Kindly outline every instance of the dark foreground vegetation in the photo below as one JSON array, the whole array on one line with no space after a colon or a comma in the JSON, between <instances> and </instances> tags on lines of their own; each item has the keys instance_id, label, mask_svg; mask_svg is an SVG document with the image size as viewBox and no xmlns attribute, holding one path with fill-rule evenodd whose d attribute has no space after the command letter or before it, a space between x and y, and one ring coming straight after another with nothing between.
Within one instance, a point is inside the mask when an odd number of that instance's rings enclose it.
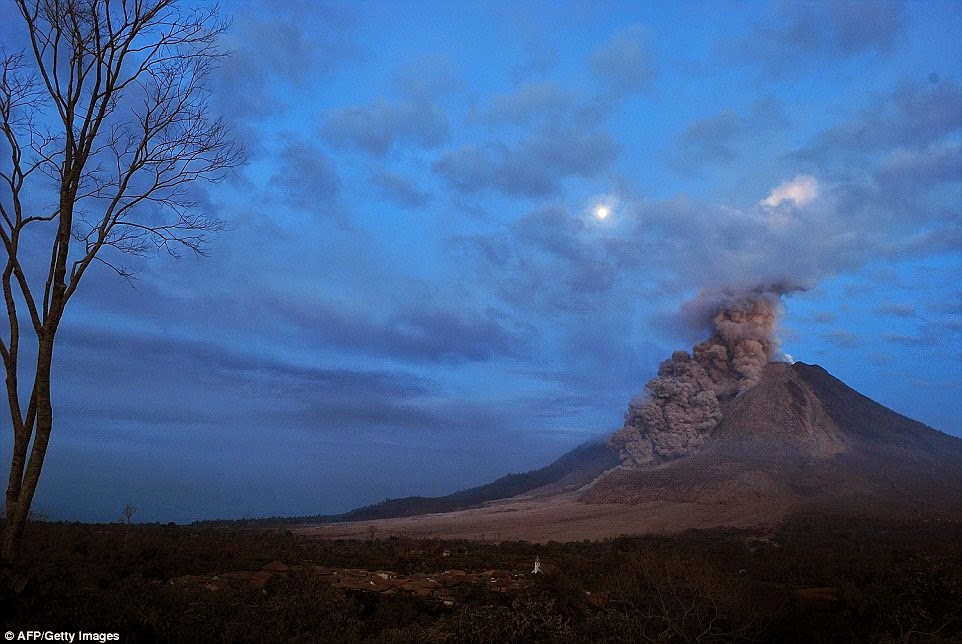
<instances>
[{"instance_id":1,"label":"dark foreground vegetation","mask_svg":"<svg viewBox=\"0 0 962 644\"><path fill-rule=\"evenodd\" d=\"M810 515L796 517L779 529L768 533L733 530L694 531L670 536L625 537L603 542L560 543L415 541L394 538L370 541L319 541L278 529L271 532L154 525L29 524L21 573L4 579L2 630L118 632L122 641L475 642L664 642L857 642L962 641L962 524L941 522L881 522ZM349 568L412 575L472 570L474 580L509 573L513 583L467 584L446 588L447 602L429 594L337 588L332 570ZM536 555L543 564L544 574L530 574Z\"/></svg>"}]
</instances>

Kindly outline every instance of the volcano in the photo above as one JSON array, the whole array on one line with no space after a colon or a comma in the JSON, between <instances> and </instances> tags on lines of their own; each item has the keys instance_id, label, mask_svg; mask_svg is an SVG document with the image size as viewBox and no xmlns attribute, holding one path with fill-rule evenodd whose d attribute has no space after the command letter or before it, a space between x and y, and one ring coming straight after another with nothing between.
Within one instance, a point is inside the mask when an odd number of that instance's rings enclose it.
<instances>
[{"instance_id":1,"label":"volcano","mask_svg":"<svg viewBox=\"0 0 962 644\"><path fill-rule=\"evenodd\" d=\"M591 503L637 503L655 500L713 505L764 504L778 511L807 510L906 517L923 515L937 517L962 515L962 441L894 412L855 391L816 364L768 362L755 386L721 404L721 418L698 452L647 467L627 463L608 472L582 493L582 500Z\"/></svg>"},{"instance_id":2,"label":"volcano","mask_svg":"<svg viewBox=\"0 0 962 644\"><path fill-rule=\"evenodd\" d=\"M624 447L625 428L603 442L580 446L543 469L505 478L488 485L437 498L406 497L319 520L340 522L302 528L312 533L329 536L362 538L374 520L381 534L473 538L487 534L534 541L613 537L623 534L725 526L752 528L774 526L794 513L817 512L843 516L905 519L962 520L962 441L897 413L853 390L820 366L801 363L771 362L762 367L752 387L719 398L716 423L702 433L695 445L676 455L641 461ZM626 430L639 420L632 405L627 416Z\"/></svg>"},{"instance_id":3,"label":"volcano","mask_svg":"<svg viewBox=\"0 0 962 644\"><path fill-rule=\"evenodd\" d=\"M793 514L813 512L854 517L962 520L962 441L890 410L854 390L817 365L788 362L778 347L777 324L783 310L782 296L803 288L789 284L767 284L745 289L704 290L681 308L690 327L709 331L708 337L688 351L675 351L627 408L624 426L602 442L581 446L544 468L443 497L395 499L337 516L313 518L341 525L320 532L333 536L359 536L358 522L376 520L383 531L412 536L476 537L488 533L528 540L601 538L636 533L726 526L756 528L774 526Z\"/></svg>"}]
</instances>

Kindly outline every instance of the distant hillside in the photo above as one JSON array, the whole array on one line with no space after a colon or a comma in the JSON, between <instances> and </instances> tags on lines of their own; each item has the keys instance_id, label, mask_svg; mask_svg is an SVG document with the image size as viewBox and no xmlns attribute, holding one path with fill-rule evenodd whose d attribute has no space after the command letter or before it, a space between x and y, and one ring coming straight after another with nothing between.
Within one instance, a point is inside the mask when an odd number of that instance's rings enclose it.
<instances>
[{"instance_id":1,"label":"distant hillside","mask_svg":"<svg viewBox=\"0 0 962 644\"><path fill-rule=\"evenodd\" d=\"M195 525L263 525L324 523L373 520L457 511L479 506L489 501L504 499L531 492L550 485L552 494L579 489L619 463L618 454L603 441L592 441L576 447L545 467L525 473L510 474L486 484L439 497L414 496L387 500L337 515L317 515L297 517L273 517L261 519L206 521L195 522Z\"/></svg>"},{"instance_id":2,"label":"distant hillside","mask_svg":"<svg viewBox=\"0 0 962 644\"><path fill-rule=\"evenodd\" d=\"M514 497L553 484L560 488L557 492L578 489L620 462L616 451L603 442L594 441L576 447L545 467L525 473L507 475L487 484L463 490L449 495L438 497L415 496L386 500L376 504L359 508L345 513L311 518L311 522L361 521L457 511L479 506L489 501Z\"/></svg>"}]
</instances>

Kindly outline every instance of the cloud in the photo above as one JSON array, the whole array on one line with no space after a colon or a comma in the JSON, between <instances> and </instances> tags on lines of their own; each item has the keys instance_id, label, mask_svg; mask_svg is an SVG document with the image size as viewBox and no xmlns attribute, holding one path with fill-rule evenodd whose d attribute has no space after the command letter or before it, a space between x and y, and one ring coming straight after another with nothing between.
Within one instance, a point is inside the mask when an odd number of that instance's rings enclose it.
<instances>
[{"instance_id":1,"label":"cloud","mask_svg":"<svg viewBox=\"0 0 962 644\"><path fill-rule=\"evenodd\" d=\"M133 330L75 324L63 329L61 340L62 377L70 379L69 386L59 386L58 406L66 415L108 422L114 427L126 424L189 427L208 424L215 425L227 419L247 424L282 419L309 428L317 414L309 410L322 406L332 413L338 409L360 410L366 407L392 411L393 416L410 415L436 389L424 378L403 370L396 371L332 368L276 359L203 340ZM95 371L88 368L93 361L99 365ZM110 394L123 389L123 397ZM163 396L154 388L160 382ZM270 405L262 404L266 397L273 401ZM359 416L370 421L370 413Z\"/></svg>"},{"instance_id":2,"label":"cloud","mask_svg":"<svg viewBox=\"0 0 962 644\"><path fill-rule=\"evenodd\" d=\"M617 258L605 249L605 239L584 221L584 217L560 206L536 208L522 216L505 230L485 235L466 235L451 241L464 273L464 280L469 278L480 288L487 289L507 304L510 310L526 321L550 319L554 325L564 325L560 318L566 316L582 325L592 325L591 321L579 317L621 308L612 301L626 295L614 287L633 276L616 264ZM538 323L538 327L552 326Z\"/></svg>"},{"instance_id":3,"label":"cloud","mask_svg":"<svg viewBox=\"0 0 962 644\"><path fill-rule=\"evenodd\" d=\"M510 332L492 311L479 315L463 316L449 311L435 310L402 312L391 319L386 337L386 344L392 354L407 358L445 362L485 361L496 356L510 356L519 357L527 353L526 341L516 333Z\"/></svg>"},{"instance_id":4,"label":"cloud","mask_svg":"<svg viewBox=\"0 0 962 644\"><path fill-rule=\"evenodd\" d=\"M323 117L321 131L325 139L332 145L339 148L355 147L374 155L383 156L397 143L409 143L428 148L436 147L446 142L451 134L447 115L438 105L421 100L404 100L395 103L379 98L366 105L331 109Z\"/></svg>"},{"instance_id":5,"label":"cloud","mask_svg":"<svg viewBox=\"0 0 962 644\"><path fill-rule=\"evenodd\" d=\"M522 5L516 5L513 11L512 21L521 32L521 56L513 68L513 73L516 78L521 79L534 76L543 76L560 62L561 57L557 48L545 37L544 26Z\"/></svg>"},{"instance_id":6,"label":"cloud","mask_svg":"<svg viewBox=\"0 0 962 644\"><path fill-rule=\"evenodd\" d=\"M475 111L474 118L482 122L498 125L528 125L543 121L556 122L562 120L574 111L577 101L573 93L561 89L556 83L548 81L522 83L514 92L493 95L487 105Z\"/></svg>"},{"instance_id":7,"label":"cloud","mask_svg":"<svg viewBox=\"0 0 962 644\"><path fill-rule=\"evenodd\" d=\"M932 311L938 313L954 315L962 317L962 290L955 290L957 291L940 294L942 299L929 303L927 308Z\"/></svg>"},{"instance_id":8,"label":"cloud","mask_svg":"<svg viewBox=\"0 0 962 644\"><path fill-rule=\"evenodd\" d=\"M855 348L861 344L862 339L859 334L849 330L841 329L831 330L820 335L821 339L833 345L844 348Z\"/></svg>"},{"instance_id":9,"label":"cloud","mask_svg":"<svg viewBox=\"0 0 962 644\"><path fill-rule=\"evenodd\" d=\"M745 120L732 110L727 110L714 116L691 123L682 133L680 137L682 145L690 148L693 153L689 157L698 156L701 160L706 159L714 161L729 161L736 156L735 146L740 142L740 138L745 128Z\"/></svg>"},{"instance_id":10,"label":"cloud","mask_svg":"<svg viewBox=\"0 0 962 644\"><path fill-rule=\"evenodd\" d=\"M900 333L884 333L883 338L888 342L908 347L915 347L934 346L939 340L933 337L908 335Z\"/></svg>"},{"instance_id":11,"label":"cloud","mask_svg":"<svg viewBox=\"0 0 962 644\"><path fill-rule=\"evenodd\" d=\"M790 201L797 207L804 206L818 197L819 191L818 183L814 176L807 175L798 175L794 179L782 183L773 189L767 198L763 200L760 204L773 208Z\"/></svg>"},{"instance_id":12,"label":"cloud","mask_svg":"<svg viewBox=\"0 0 962 644\"><path fill-rule=\"evenodd\" d=\"M848 228L859 235L859 243L879 255L893 258L955 251L962 242L962 230L957 213L947 206L962 180L958 137L962 129L962 90L950 80L925 86L902 81L890 92L873 96L869 104L856 112L853 117L816 135L810 144L790 155L787 159L798 165L815 169L824 175L826 188L836 211L845 217Z\"/></svg>"},{"instance_id":13,"label":"cloud","mask_svg":"<svg viewBox=\"0 0 962 644\"><path fill-rule=\"evenodd\" d=\"M441 157L432 167L450 186L463 193L472 193L484 190L496 190L513 196L543 196L558 192L562 182L569 177L593 177L606 170L612 165L617 153L617 148L609 132L602 130L587 130L570 126L540 129L512 146L499 142L481 146L468 144Z\"/></svg>"},{"instance_id":14,"label":"cloud","mask_svg":"<svg viewBox=\"0 0 962 644\"><path fill-rule=\"evenodd\" d=\"M642 25L633 25L619 30L590 56L589 62L593 71L600 76L616 94L628 94L640 92L647 89L657 72L649 46L649 34L647 28Z\"/></svg>"},{"instance_id":15,"label":"cloud","mask_svg":"<svg viewBox=\"0 0 962 644\"><path fill-rule=\"evenodd\" d=\"M386 171L375 173L371 178L372 183L377 187L382 197L401 207L410 208L418 208L427 205L432 198L429 194L420 190L408 176Z\"/></svg>"},{"instance_id":16,"label":"cloud","mask_svg":"<svg viewBox=\"0 0 962 644\"><path fill-rule=\"evenodd\" d=\"M873 180L889 198L898 200L903 203L911 201L912 197L919 194L921 190L949 182L956 183L962 182L962 143L954 141L939 142L907 149L903 148L896 149L883 159L873 172Z\"/></svg>"},{"instance_id":17,"label":"cloud","mask_svg":"<svg viewBox=\"0 0 962 644\"><path fill-rule=\"evenodd\" d=\"M875 315L887 315L904 318L912 318L917 316L918 314L914 305L906 303L891 303L877 306L874 310Z\"/></svg>"},{"instance_id":18,"label":"cloud","mask_svg":"<svg viewBox=\"0 0 962 644\"><path fill-rule=\"evenodd\" d=\"M428 55L419 57L403 65L396 73L394 79L394 85L402 95L423 102L436 101L443 96L461 89L463 83L452 60L444 55Z\"/></svg>"},{"instance_id":19,"label":"cloud","mask_svg":"<svg viewBox=\"0 0 962 644\"><path fill-rule=\"evenodd\" d=\"M461 238L462 250L471 261L485 268L475 270L513 306L536 307L559 312L580 312L595 306L615 306L613 292L629 283L652 294L653 300L697 288L752 287L764 283L810 287L825 277L853 270L881 256L924 252L905 231L925 231L927 218L882 220L863 211L848 209L849 183L823 181L809 174L783 180L744 205L721 205L684 199L653 200L623 196L612 229L606 229L561 207L536 209L515 221L507 233ZM841 335L830 336L836 343L846 341ZM822 316L821 323L833 322L833 318Z\"/></svg>"},{"instance_id":20,"label":"cloud","mask_svg":"<svg viewBox=\"0 0 962 644\"><path fill-rule=\"evenodd\" d=\"M333 160L316 147L297 139L289 139L278 153L279 158L277 170L269 180L269 187L273 190L281 193L281 200L289 205L305 210L314 210L324 207L326 203L337 198L341 194L342 183Z\"/></svg>"},{"instance_id":21,"label":"cloud","mask_svg":"<svg viewBox=\"0 0 962 644\"><path fill-rule=\"evenodd\" d=\"M520 357L528 352L527 330L509 325L497 311L447 310L427 302L418 307L410 306L381 315L366 310L291 302L287 300L277 300L271 308L289 325L294 325L312 336L314 343L359 355L419 363L456 364L487 361L496 357Z\"/></svg>"},{"instance_id":22,"label":"cloud","mask_svg":"<svg viewBox=\"0 0 962 644\"><path fill-rule=\"evenodd\" d=\"M466 144L453 151L445 153L443 157L433 164L432 168L435 173L440 174L453 187L460 192L469 193L496 186L499 162L489 149L484 148L471 144Z\"/></svg>"},{"instance_id":23,"label":"cloud","mask_svg":"<svg viewBox=\"0 0 962 644\"><path fill-rule=\"evenodd\" d=\"M635 203L634 244L622 248L621 261L629 265L660 266L687 287L701 286L709 288L750 287L760 284L782 283L806 286L851 258L850 241L845 230L832 219L826 204L808 206L788 214L780 213L775 222L762 205L739 208L674 200ZM819 233L818 244L808 244L801 241L814 239Z\"/></svg>"},{"instance_id":24,"label":"cloud","mask_svg":"<svg viewBox=\"0 0 962 644\"><path fill-rule=\"evenodd\" d=\"M904 3L900 0L882 0L871 2L860 0L838 0L834 2L790 2L776 3L771 11L756 24L750 38L721 42L719 47L733 56L758 64L770 76L783 77L798 74L801 68L836 58L845 59L865 53L891 54L905 32Z\"/></svg>"},{"instance_id":25,"label":"cloud","mask_svg":"<svg viewBox=\"0 0 962 644\"><path fill-rule=\"evenodd\" d=\"M869 188L857 202L853 190L867 190L864 178L801 173L771 181L768 188L742 203L722 204L680 198L648 199L627 192L621 196L617 216L603 228L563 207L538 208L517 219L506 232L461 237L456 243L476 275L510 305L524 311L547 311L561 315L580 315L594 307L634 306L620 301L616 291L629 285L648 299L655 315L661 301L698 288L751 287L761 284L783 284L809 288L825 277L853 270L881 257L897 257L931 252L937 242L943 249L961 237L945 234L956 218L948 212L935 230L930 225L938 220L936 213L901 212ZM459 189L504 188L495 181L499 159L491 149L473 148L458 160L466 163L447 176L466 182ZM748 118L733 118L718 138L737 140L736 133L750 128ZM852 339L836 332L825 337L839 345ZM886 112L880 108L866 108L861 114ZM822 324L835 321L823 315Z\"/></svg>"},{"instance_id":26,"label":"cloud","mask_svg":"<svg viewBox=\"0 0 962 644\"><path fill-rule=\"evenodd\" d=\"M883 338L888 342L906 347L920 348L925 347L940 347L938 358L943 361L946 357L944 348L953 348L959 345L962 340L962 321L953 316L925 320L917 326L913 333L893 332L883 334ZM906 317L916 318L915 315Z\"/></svg>"},{"instance_id":27,"label":"cloud","mask_svg":"<svg viewBox=\"0 0 962 644\"><path fill-rule=\"evenodd\" d=\"M789 124L780 102L770 95L757 100L743 114L729 108L711 116L692 122L678 135L667 155L672 168L687 175L697 174L708 164L730 163L740 157L756 151L761 142L786 129Z\"/></svg>"},{"instance_id":28,"label":"cloud","mask_svg":"<svg viewBox=\"0 0 962 644\"><path fill-rule=\"evenodd\" d=\"M223 45L231 54L223 60L215 75L215 98L220 111L245 119L270 116L284 109L287 93L276 89L297 87L302 91L311 81L329 74L359 54L353 39L357 18L352 10L341 5L300 0L272 7L270 20L264 20L255 2L233 13L231 27L223 37Z\"/></svg>"},{"instance_id":29,"label":"cloud","mask_svg":"<svg viewBox=\"0 0 962 644\"><path fill-rule=\"evenodd\" d=\"M916 148L937 143L946 136L962 128L962 89L949 79L936 84L925 85L904 80L891 92L878 98L847 121L824 131L808 146L797 153L796 157L820 163L828 163L834 166L850 162L854 158L870 158L881 150L890 150L894 147Z\"/></svg>"},{"instance_id":30,"label":"cloud","mask_svg":"<svg viewBox=\"0 0 962 644\"><path fill-rule=\"evenodd\" d=\"M461 83L450 60L443 56L428 56L419 58L405 65L395 74L393 83L399 94L396 100L379 97L366 104L331 109L322 115L321 133L330 144L338 148L357 148L377 156L383 156L396 145L411 144L425 148L434 148L447 142L451 136L449 118L438 102L446 94L459 88Z\"/></svg>"},{"instance_id":31,"label":"cloud","mask_svg":"<svg viewBox=\"0 0 962 644\"><path fill-rule=\"evenodd\" d=\"M832 31L830 35L829 45L838 53L850 55L865 51L876 51L880 53L890 53L895 47L898 39L905 30L904 2L900 0L877 0L870 2L859 0L832 1L826 5L829 12Z\"/></svg>"}]
</instances>

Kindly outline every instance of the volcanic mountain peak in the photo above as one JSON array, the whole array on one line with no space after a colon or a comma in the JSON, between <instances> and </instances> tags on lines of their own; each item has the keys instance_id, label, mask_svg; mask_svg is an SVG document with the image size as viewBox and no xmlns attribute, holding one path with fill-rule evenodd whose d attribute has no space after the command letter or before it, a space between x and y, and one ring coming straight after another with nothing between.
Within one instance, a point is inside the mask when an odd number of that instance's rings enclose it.
<instances>
[{"instance_id":1,"label":"volcanic mountain peak","mask_svg":"<svg viewBox=\"0 0 962 644\"><path fill-rule=\"evenodd\" d=\"M845 432L838 427L804 377L806 365L779 362L767 364L757 384L740 395L724 402L721 421L712 433L708 450L723 451L748 447L771 449L794 450L813 456L828 457L846 450Z\"/></svg>"},{"instance_id":2,"label":"volcanic mountain peak","mask_svg":"<svg viewBox=\"0 0 962 644\"><path fill-rule=\"evenodd\" d=\"M847 386L820 366L801 363L772 362L765 366L756 384L738 394L721 399L717 404L717 421L701 431L697 442L687 442L685 450L673 456L662 451L660 458L642 462L630 451L632 440L645 440L649 428L644 424L647 419L631 413L640 404L633 401L626 418L626 427L610 437L613 447L621 449L622 461L626 467L646 467L701 453L721 455L730 454L790 452L812 458L829 458L847 451L918 450L925 452L948 450L948 454L962 455L962 442L884 407ZM670 401L660 406L670 413L677 402ZM659 439L665 444L671 440Z\"/></svg>"},{"instance_id":3,"label":"volcanic mountain peak","mask_svg":"<svg viewBox=\"0 0 962 644\"><path fill-rule=\"evenodd\" d=\"M962 510L962 441L901 415L856 392L817 365L774 363L767 364L755 386L720 402L721 420L704 434L699 447L672 459L640 464L622 448L626 429L614 434L611 442L621 448L623 466L609 472L583 493L582 500L594 503L646 503L651 501L735 506L760 502L770 510L804 506L825 509L889 514L947 513L957 516ZM644 439L645 427L626 427Z\"/></svg>"}]
</instances>

